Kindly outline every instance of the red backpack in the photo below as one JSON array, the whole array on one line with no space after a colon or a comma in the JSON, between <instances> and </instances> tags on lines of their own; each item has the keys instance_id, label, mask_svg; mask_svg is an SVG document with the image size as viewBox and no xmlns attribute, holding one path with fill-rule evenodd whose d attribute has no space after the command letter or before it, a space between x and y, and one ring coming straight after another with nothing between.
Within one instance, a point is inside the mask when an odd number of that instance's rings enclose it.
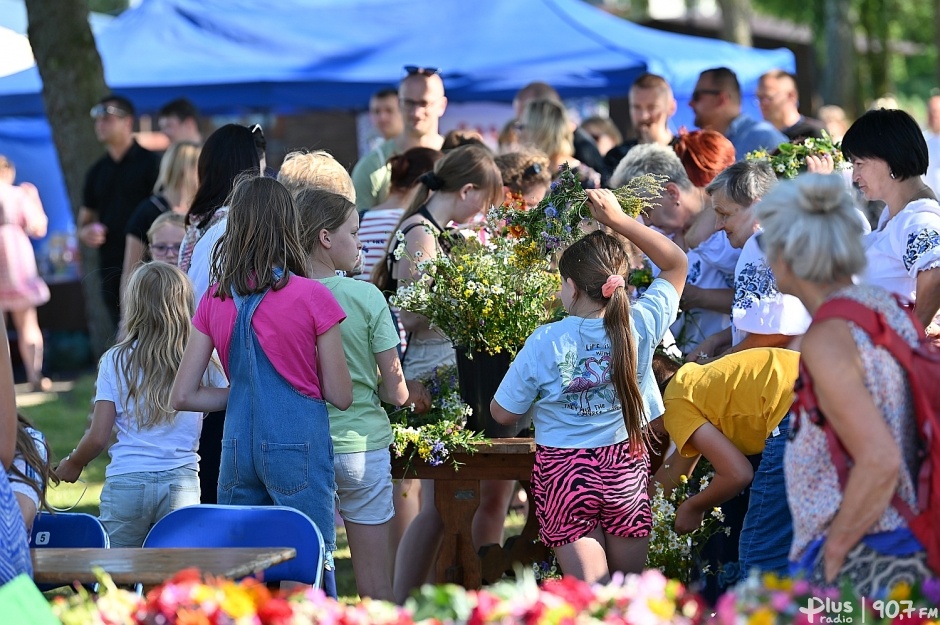
<instances>
[{"instance_id":1,"label":"red backpack","mask_svg":"<svg viewBox=\"0 0 940 625\"><path fill-rule=\"evenodd\" d=\"M891 503L907 522L910 529L926 550L928 565L934 573L940 574L940 472L934 472L933 467L940 467L940 439L936 436L940 428L940 350L931 341L922 338L914 348L889 325L882 314L848 298L835 298L824 303L814 315L813 322L834 318L851 321L868 334L873 345L884 347L905 370L909 381L920 441L919 452L919 467L914 484L919 512L916 516L910 506L895 493ZM843 489L846 484L851 458L819 410L808 372L801 362L799 380L796 386L795 415L802 409L810 420L824 429L833 462ZM904 309L918 329L923 326L909 309Z\"/></svg>"}]
</instances>

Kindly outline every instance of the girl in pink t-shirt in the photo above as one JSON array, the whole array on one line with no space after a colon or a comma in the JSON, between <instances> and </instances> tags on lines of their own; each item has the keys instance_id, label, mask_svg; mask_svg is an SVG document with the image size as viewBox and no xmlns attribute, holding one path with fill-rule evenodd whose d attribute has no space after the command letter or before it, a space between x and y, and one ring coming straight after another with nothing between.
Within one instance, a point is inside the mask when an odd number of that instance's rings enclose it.
<instances>
[{"instance_id":1,"label":"girl in pink t-shirt","mask_svg":"<svg viewBox=\"0 0 940 625\"><path fill-rule=\"evenodd\" d=\"M338 325L346 316L327 287L304 277L306 254L301 246L298 214L289 192L276 180L253 176L238 181L227 203L230 207L227 229L213 252L210 281L215 283L200 301L193 322L193 330L173 387L172 402L176 409L211 411L226 409L218 490L219 504L290 506L307 514L321 531L329 553L335 550L333 453L325 400L344 411L352 403L352 385ZM228 390L201 387L200 378L215 348L231 383ZM329 589L332 578L332 556L328 558L325 586Z\"/></svg>"}]
</instances>

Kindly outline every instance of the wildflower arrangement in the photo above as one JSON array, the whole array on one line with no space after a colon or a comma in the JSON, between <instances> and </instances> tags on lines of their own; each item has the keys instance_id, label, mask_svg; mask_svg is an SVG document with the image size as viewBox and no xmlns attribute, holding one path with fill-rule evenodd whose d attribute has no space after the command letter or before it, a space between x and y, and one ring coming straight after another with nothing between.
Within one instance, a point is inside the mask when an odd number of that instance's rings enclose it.
<instances>
[{"instance_id":1,"label":"wildflower arrangement","mask_svg":"<svg viewBox=\"0 0 940 625\"><path fill-rule=\"evenodd\" d=\"M904 583L897 585L883 599L861 599L848 583L840 589L815 587L803 579L782 578L772 573L762 575L755 572L719 598L709 625L737 625L741 624L782 625L817 623L865 623L877 625L940 623L940 580L929 580L916 588Z\"/></svg>"},{"instance_id":2,"label":"wildflower arrangement","mask_svg":"<svg viewBox=\"0 0 940 625\"><path fill-rule=\"evenodd\" d=\"M559 251L580 237L579 227L584 219L590 218L587 196L574 170L564 163L559 176L551 185L549 192L536 208L527 210L523 202L521 206L516 202L508 202L490 212L495 219L504 221L509 235L531 249L539 257L550 259ZM653 200L661 195L663 186L663 177L647 174L631 180L628 184L612 191L625 212L633 218L654 208Z\"/></svg>"},{"instance_id":3,"label":"wildflower arrangement","mask_svg":"<svg viewBox=\"0 0 940 625\"><path fill-rule=\"evenodd\" d=\"M701 548L710 537L722 531L730 535L730 528L722 525L724 521L724 515L721 509L716 506L703 520L701 527L688 534L680 535L675 532L676 512L680 505L692 495L706 488L711 476L702 476L695 490L686 476L681 476L681 481L667 497L662 484L656 483L656 491L651 500L651 506L653 525L646 565L650 568L659 569L666 576L687 584L691 583L694 571L698 573L704 572L696 561Z\"/></svg>"},{"instance_id":4,"label":"wildflower arrangement","mask_svg":"<svg viewBox=\"0 0 940 625\"><path fill-rule=\"evenodd\" d=\"M102 590L96 597L81 588L76 595L55 597L51 606L54 615L65 625L275 625L293 625L321 623L367 623L379 625L405 625L413 622L405 609L387 602L365 600L355 605L346 605L326 597L322 591L310 589L292 594L269 590L264 584L249 577L238 582L219 578L204 577L195 569L186 569L143 597L127 590L117 588L108 575L98 571Z\"/></svg>"},{"instance_id":5,"label":"wildflower arrangement","mask_svg":"<svg viewBox=\"0 0 940 625\"><path fill-rule=\"evenodd\" d=\"M449 254L430 259L413 258L422 276L414 284L402 284L390 299L393 305L424 316L456 345L466 348L468 352L483 352L493 355L506 351L513 356L537 327L550 319L550 304L559 288L558 275L549 271L548 261L535 256L533 248L506 237L491 234L485 246L476 238L455 237ZM406 254L404 245L399 244L395 251L396 259Z\"/></svg>"},{"instance_id":6,"label":"wildflower arrangement","mask_svg":"<svg viewBox=\"0 0 940 625\"><path fill-rule=\"evenodd\" d=\"M478 591L469 591L454 585L424 587L404 604L415 622L492 624L513 623L528 623L541 625L623 623L650 625L693 625L704 622L705 605L679 582L668 580L657 571L647 571L640 575L624 575L615 573L611 582L605 586L594 585L569 577L547 581L539 586L529 570L520 570L515 581L503 581Z\"/></svg>"},{"instance_id":7,"label":"wildflower arrangement","mask_svg":"<svg viewBox=\"0 0 940 625\"><path fill-rule=\"evenodd\" d=\"M515 581L503 581L479 591L469 591L455 585L425 586L401 607L386 602L365 600L355 605L347 605L328 598L320 590L308 590L292 594L270 591L262 584L251 579L235 582L219 579L202 579L194 569L182 572L142 598L127 590L117 589L107 576L101 577L106 591L97 597L84 594L56 598L52 609L63 624L182 625L259 625L344 624L409 625L420 622L483 625L489 623L528 623L540 625L622 623L697 625L704 621L704 605L678 582L668 580L655 570L627 577L617 573L609 585L593 585L571 578L550 581L539 588L530 572L521 570Z\"/></svg>"},{"instance_id":8,"label":"wildflower arrangement","mask_svg":"<svg viewBox=\"0 0 940 625\"><path fill-rule=\"evenodd\" d=\"M438 466L449 461L457 468L460 464L453 458L453 453L474 453L473 443L485 442L484 435L466 429L467 418L473 410L461 400L458 384L456 366L436 367L426 379L420 380L428 390L432 401L431 409L426 413L418 415L405 408L389 412L393 433L392 452L396 458L405 458L408 467L416 456L431 466Z\"/></svg>"},{"instance_id":9,"label":"wildflower arrangement","mask_svg":"<svg viewBox=\"0 0 940 625\"><path fill-rule=\"evenodd\" d=\"M821 138L807 138L799 143L784 142L779 145L775 154L771 155L767 151L762 149L753 151L746 155L746 160L761 160L769 163L778 178L795 178L798 174L806 171L805 158L809 155L819 156L828 155L832 158L836 170L841 170L847 168L847 164L841 150L841 143L833 141L829 134L823 130Z\"/></svg>"}]
</instances>

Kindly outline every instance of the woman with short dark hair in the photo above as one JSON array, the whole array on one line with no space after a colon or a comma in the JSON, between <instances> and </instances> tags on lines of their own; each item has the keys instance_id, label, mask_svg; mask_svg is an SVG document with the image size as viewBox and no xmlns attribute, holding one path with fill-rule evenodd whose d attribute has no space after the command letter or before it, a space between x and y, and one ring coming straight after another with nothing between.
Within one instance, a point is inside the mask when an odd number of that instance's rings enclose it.
<instances>
[{"instance_id":1,"label":"woman with short dark hair","mask_svg":"<svg viewBox=\"0 0 940 625\"><path fill-rule=\"evenodd\" d=\"M940 328L933 321L940 307L940 205L934 192L921 178L927 172L928 160L927 146L922 132L914 119L904 111L880 109L866 112L847 131L842 143L843 152L854 168L852 179L868 200L880 200L886 204L876 228L864 240L867 263L864 282L885 288L915 306L915 314L927 329L928 335L940 338Z\"/></svg>"}]
</instances>

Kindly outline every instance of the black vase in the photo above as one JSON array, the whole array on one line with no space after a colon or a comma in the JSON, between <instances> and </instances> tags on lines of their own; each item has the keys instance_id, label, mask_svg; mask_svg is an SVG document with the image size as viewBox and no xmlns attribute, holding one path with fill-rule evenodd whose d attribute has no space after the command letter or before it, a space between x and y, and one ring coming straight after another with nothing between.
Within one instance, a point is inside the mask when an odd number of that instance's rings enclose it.
<instances>
[{"instance_id":1,"label":"black vase","mask_svg":"<svg viewBox=\"0 0 940 625\"><path fill-rule=\"evenodd\" d=\"M512 425L502 425L493 420L490 410L490 403L509 367L511 360L509 354L505 352L495 355L490 355L483 352L473 352L473 359L468 358L467 348L456 347L457 372L461 398L474 411L468 418L467 428L473 431L481 432L488 438L508 438L517 437L531 426L531 418L527 415Z\"/></svg>"}]
</instances>

